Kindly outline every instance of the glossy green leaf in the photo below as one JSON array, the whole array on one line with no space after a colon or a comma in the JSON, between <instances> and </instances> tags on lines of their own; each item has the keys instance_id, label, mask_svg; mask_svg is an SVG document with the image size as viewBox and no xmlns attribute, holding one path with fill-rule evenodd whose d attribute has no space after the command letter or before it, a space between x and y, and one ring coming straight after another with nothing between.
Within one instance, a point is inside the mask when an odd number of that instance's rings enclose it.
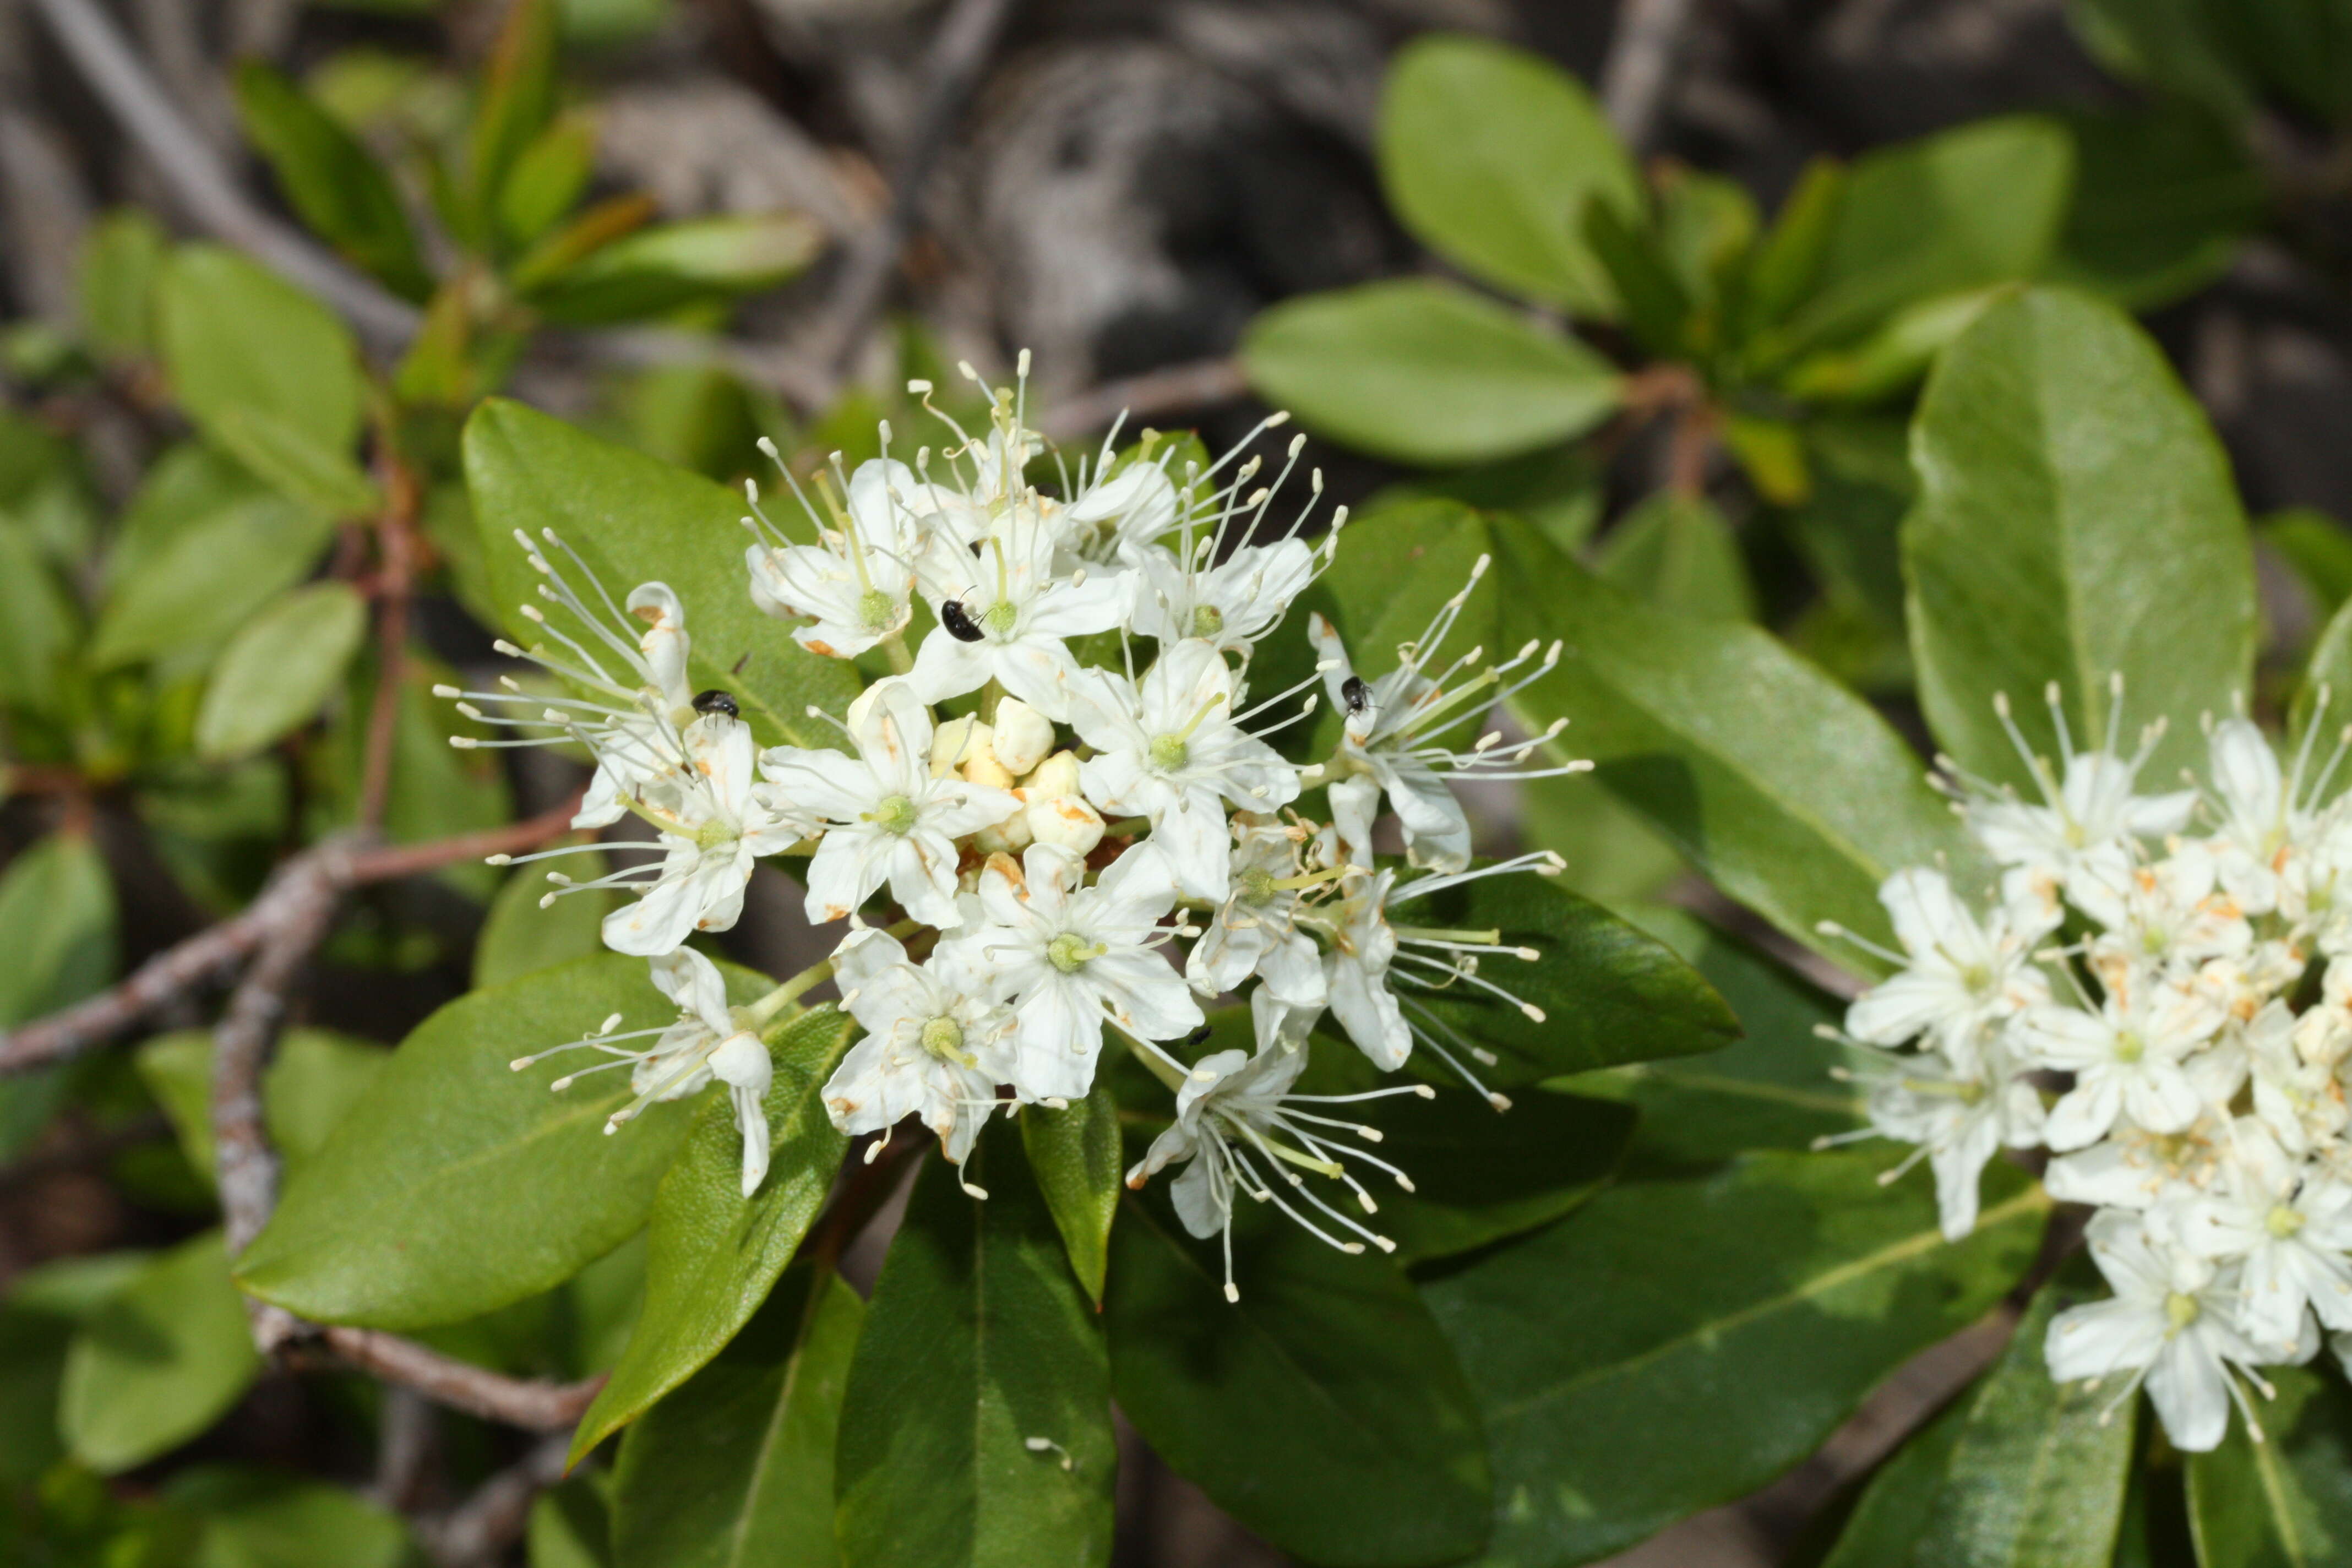
<instances>
[{"instance_id":1,"label":"glossy green leaf","mask_svg":"<svg viewBox=\"0 0 2352 1568\"><path fill-rule=\"evenodd\" d=\"M117 907L111 881L97 847L87 833L59 830L16 855L0 874L0 949L10 956L0 967L0 1026L26 1022L75 1002L107 984L117 963Z\"/></svg>"},{"instance_id":2,"label":"glossy green leaf","mask_svg":"<svg viewBox=\"0 0 2352 1568\"><path fill-rule=\"evenodd\" d=\"M2079 295L2036 289L1991 307L1942 358L1916 416L1913 450L1922 494L1902 533L1921 705L1943 749L1984 776L2028 784L2031 777L1995 714L1996 695L2008 693L2020 728L2039 753L2058 755L2057 738L2040 698L2046 682L2059 682L2072 733L2086 747L2108 733L2111 677L2124 677L2123 731L2127 738L2160 716L2171 724L2145 776L2167 780L2202 755L2201 714L2223 714L2252 685L2255 629L2254 576L2246 524L2220 442L2156 344L2118 310Z\"/></svg>"},{"instance_id":3,"label":"glossy green leaf","mask_svg":"<svg viewBox=\"0 0 2352 1568\"><path fill-rule=\"evenodd\" d=\"M306 577L333 533L332 517L278 497L251 490L189 516L173 527L158 527L152 545L140 550L110 585L87 656L93 667L104 668L147 659L175 660L206 657L266 604Z\"/></svg>"},{"instance_id":4,"label":"glossy green leaf","mask_svg":"<svg viewBox=\"0 0 2352 1568\"><path fill-rule=\"evenodd\" d=\"M1433 1101L1407 1096L1357 1112L1381 1133L1377 1154L1408 1173L1414 1186L1410 1194L1388 1191L1385 1179L1365 1178L1380 1194L1379 1216L1367 1222L1397 1243L1396 1260L1405 1264L1466 1252L1548 1223L1582 1205L1607 1185L1623 1156L1637 1118L1632 1107L1531 1086L1513 1094L1511 1110L1500 1113L1482 1096L1461 1089L1441 1089Z\"/></svg>"},{"instance_id":5,"label":"glossy green leaf","mask_svg":"<svg viewBox=\"0 0 2352 1568\"><path fill-rule=\"evenodd\" d=\"M830 1005L812 1010L768 1036L775 1076L764 1102L771 1140L771 1168L758 1191L746 1199L740 1190L741 1144L729 1100L715 1094L703 1108L684 1147L660 1183L650 1215L646 1300L625 1352L573 1435L574 1461L710 1361L753 1315L790 1261L832 1186L848 1142L832 1124L819 1095L856 1030L852 1020Z\"/></svg>"},{"instance_id":6,"label":"glossy green leaf","mask_svg":"<svg viewBox=\"0 0 2352 1568\"><path fill-rule=\"evenodd\" d=\"M1232 1275L1239 1300L1228 1302L1218 1244L1188 1238L1157 1192L1131 1201L1116 1229L1105 1316L1111 1342L1112 1387L1120 1406L1155 1452L1244 1525L1281 1549L1330 1568L1415 1568L1475 1553L1486 1540L1491 1506L1487 1458L1475 1406L1444 1338L1397 1268L1379 1256L1344 1256L1269 1210L1244 1202L1233 1235Z\"/></svg>"},{"instance_id":7,"label":"glossy green leaf","mask_svg":"<svg viewBox=\"0 0 2352 1568\"><path fill-rule=\"evenodd\" d=\"M362 392L355 343L341 320L310 295L236 252L214 245L190 245L173 253L159 289L159 337L165 368L181 404L199 427L213 435L231 410L247 407L281 421L311 446L347 454L360 428Z\"/></svg>"},{"instance_id":8,"label":"glossy green leaf","mask_svg":"<svg viewBox=\"0 0 2352 1568\"><path fill-rule=\"evenodd\" d=\"M236 101L248 137L269 163L289 202L310 229L395 292L421 301L433 287L392 178L352 132L313 100L299 85L264 61L249 58L239 64L234 80Z\"/></svg>"},{"instance_id":9,"label":"glossy green leaf","mask_svg":"<svg viewBox=\"0 0 2352 1568\"><path fill-rule=\"evenodd\" d=\"M798 214L780 213L709 217L647 226L604 245L528 289L529 303L551 321L579 327L643 320L700 302L718 300L775 287L802 273L822 250L824 235L820 226Z\"/></svg>"},{"instance_id":10,"label":"glossy green leaf","mask_svg":"<svg viewBox=\"0 0 2352 1568\"><path fill-rule=\"evenodd\" d=\"M207 1468L182 1471L171 1478L163 1495L175 1512L198 1521L191 1568L410 1568L417 1560L416 1549L403 1521L343 1487L264 1471Z\"/></svg>"},{"instance_id":11,"label":"glossy green leaf","mask_svg":"<svg viewBox=\"0 0 2352 1568\"><path fill-rule=\"evenodd\" d=\"M506 606L537 603L537 578L512 534L519 528L535 542L551 527L587 562L616 602L642 581L665 581L682 596L692 643L690 679L696 689L722 688L734 693L762 743L829 744L838 734L805 717L811 703L840 713L860 687L849 665L802 650L785 626L761 614L743 589L742 497L714 483L599 439L519 404L495 399L482 405L466 426L465 464L493 585ZM544 640L544 633L517 617L508 624L524 646Z\"/></svg>"},{"instance_id":12,"label":"glossy green leaf","mask_svg":"<svg viewBox=\"0 0 2352 1568\"><path fill-rule=\"evenodd\" d=\"M1582 240L1579 226L1589 203L1598 198L1626 216L1641 212L1640 177L1593 99L1581 84L1537 55L1485 39L1437 33L1411 42L1394 57L1381 109L1378 153L1383 184L1399 219L1423 242L1471 274L1514 293L1589 314L1612 314L1617 297L1605 272Z\"/></svg>"},{"instance_id":13,"label":"glossy green leaf","mask_svg":"<svg viewBox=\"0 0 2352 1568\"><path fill-rule=\"evenodd\" d=\"M1880 149L1857 161L1849 173L1822 245L1811 294L1779 333L1788 342L1809 346L1856 335L1906 305L2035 275L2047 258L2061 228L2073 184L2073 142L2062 124L2035 116L2011 116L1979 121L1908 143Z\"/></svg>"},{"instance_id":14,"label":"glossy green leaf","mask_svg":"<svg viewBox=\"0 0 2352 1568\"><path fill-rule=\"evenodd\" d=\"M346 669L367 629L366 603L350 584L331 580L299 589L270 605L232 637L215 668L197 714L195 732L197 752L208 761L228 760L260 750L307 722L342 682Z\"/></svg>"},{"instance_id":15,"label":"glossy green leaf","mask_svg":"<svg viewBox=\"0 0 2352 1568\"><path fill-rule=\"evenodd\" d=\"M1430 474L1385 487L1358 510L1367 513L1419 500L1451 499L1484 510L1508 511L1527 520L1560 549L1572 552L1581 548L1601 520L1605 508L1601 476L1590 455L1568 446L1464 469Z\"/></svg>"},{"instance_id":16,"label":"glossy green leaf","mask_svg":"<svg viewBox=\"0 0 2352 1568\"><path fill-rule=\"evenodd\" d=\"M1925 1172L1888 1189L1877 1181L1889 1162L1874 1151L1843 1154L1753 1154L1705 1180L1617 1185L1564 1221L1425 1286L1423 1294L1460 1356L1482 1410L1496 1473L1495 1536L1488 1561L1518 1568L1566 1568L1626 1547L1677 1519L1753 1490L1809 1454L1890 1370L1991 1307L2033 1258L2049 1201L2020 1173L1998 1164L1986 1173L1987 1207L1975 1236L1955 1246L1943 1240Z\"/></svg>"},{"instance_id":17,"label":"glossy green leaf","mask_svg":"<svg viewBox=\"0 0 2352 1568\"><path fill-rule=\"evenodd\" d=\"M2188 1497L2191 1528L2200 1568L2317 1568L2343 1562L2352 1551L2352 1396L2336 1367L2264 1367L2278 1397L2255 1405L2267 1440L2254 1443L2238 1416L2219 1449L2188 1457Z\"/></svg>"},{"instance_id":18,"label":"glossy green leaf","mask_svg":"<svg viewBox=\"0 0 2352 1568\"><path fill-rule=\"evenodd\" d=\"M613 1561L616 1568L831 1568L841 1560L835 1542L835 1446L850 1360L859 1337L866 1305L837 1275L803 1267L788 1271L765 1305L711 1363L646 1414L624 1437L616 1471Z\"/></svg>"},{"instance_id":19,"label":"glossy green leaf","mask_svg":"<svg viewBox=\"0 0 2352 1568\"><path fill-rule=\"evenodd\" d=\"M2263 216L2266 200L2263 181L2242 140L2205 114L2176 104L2070 116L2067 122L2075 142L2078 174L2074 194L2049 268L2051 279L2094 290L2129 309L2144 311L2184 298L2222 275Z\"/></svg>"},{"instance_id":20,"label":"glossy green leaf","mask_svg":"<svg viewBox=\"0 0 2352 1568\"><path fill-rule=\"evenodd\" d=\"M1499 632L1487 646L1512 648L1528 637L1565 639L1559 666L1515 700L1533 728L1568 717L1563 752L1597 760L1597 781L1639 812L1727 892L1807 943L1823 943L1816 925L1826 919L1871 934L1887 933L1875 889L1895 868L1947 858L1957 868L1979 865L1979 855L1925 779L1923 763L1869 706L1760 630L1739 624L1700 622L1646 606L1584 573L1524 528L1501 521L1489 524L1497 580L1529 586L1500 600ZM1849 949L1832 948L1832 957L1853 967L1867 962Z\"/></svg>"},{"instance_id":21,"label":"glossy green leaf","mask_svg":"<svg viewBox=\"0 0 2352 1568\"><path fill-rule=\"evenodd\" d=\"M1683 496L1662 490L1633 510L1605 537L1596 553L1594 569L1601 577L1655 606L1704 619L1752 621L1756 616L1755 594L1737 540L1720 511L1702 496Z\"/></svg>"},{"instance_id":22,"label":"glossy green leaf","mask_svg":"<svg viewBox=\"0 0 2352 1568\"><path fill-rule=\"evenodd\" d=\"M341 1116L363 1100L392 1057L381 1047L320 1029L298 1028L285 1031L261 1077L265 1125L289 1172L299 1170L323 1147ZM209 1184L214 1180L216 1157L209 1116L214 1043L208 1031L183 1031L154 1037L140 1047L136 1059L139 1074L168 1118L192 1168Z\"/></svg>"},{"instance_id":23,"label":"glossy green leaf","mask_svg":"<svg viewBox=\"0 0 2352 1568\"><path fill-rule=\"evenodd\" d=\"M2053 1380L2042 1349L2050 1322L2059 1311L2110 1294L2095 1275L2087 1286L2055 1281L2040 1290L2000 1361L1971 1399L1932 1509L1908 1561L1910 1568L2008 1568L2025 1563L2039 1568L2107 1568L2115 1553L2133 1454L2135 1399L2119 1418L2104 1419L2115 1392Z\"/></svg>"},{"instance_id":24,"label":"glossy green leaf","mask_svg":"<svg viewBox=\"0 0 2352 1568\"><path fill-rule=\"evenodd\" d=\"M551 889L543 878L527 868L509 874L493 898L475 950L473 977L476 989L500 985L531 973L592 955L602 949L601 921L622 899L610 889L569 893L542 905ZM587 856L567 862L567 874L584 883L604 874L602 856Z\"/></svg>"},{"instance_id":25,"label":"glossy green leaf","mask_svg":"<svg viewBox=\"0 0 2352 1568\"><path fill-rule=\"evenodd\" d=\"M1108 1083L1098 1076L1087 1098L1058 1110L1041 1106L1025 1107L1019 1119L1024 1150L1034 1174L1066 1245L1073 1269L1091 1300L1100 1304L1108 1264L1109 1234L1119 1204L1123 1159L1118 1106Z\"/></svg>"},{"instance_id":26,"label":"glossy green leaf","mask_svg":"<svg viewBox=\"0 0 2352 1568\"><path fill-rule=\"evenodd\" d=\"M207 1428L238 1399L260 1370L243 1300L230 1279L220 1232L208 1231L163 1254L133 1278L81 1327L68 1352L58 1413L60 1430L73 1456L105 1474L126 1469L172 1449Z\"/></svg>"},{"instance_id":27,"label":"glossy green leaf","mask_svg":"<svg viewBox=\"0 0 2352 1568\"><path fill-rule=\"evenodd\" d=\"M875 1289L846 1379L836 1452L836 1526L843 1563L856 1568L1027 1568L1035 1563L1107 1564L1110 1556L1115 1455L1103 1323L1078 1288L1051 1215L1010 1130L1000 1125L984 1134L961 1177L990 1194L984 1202L961 1192L955 1167L928 1159Z\"/></svg>"},{"instance_id":28,"label":"glossy green leaf","mask_svg":"<svg viewBox=\"0 0 2352 1568\"><path fill-rule=\"evenodd\" d=\"M1243 342L1243 363L1253 385L1269 401L1292 410L1308 429L1381 457L1433 468L1515 456L1585 433L1614 413L1622 399L1622 377L1605 359L1573 338L1544 328L1457 286L1429 279L1372 283L1286 301L1259 315Z\"/></svg>"},{"instance_id":29,"label":"glossy green leaf","mask_svg":"<svg viewBox=\"0 0 2352 1568\"><path fill-rule=\"evenodd\" d=\"M253 1293L312 1320L398 1329L462 1321L553 1287L643 1226L654 1204L656 1185L685 1138L696 1107L684 1101L655 1105L615 1134L604 1134L605 1119L632 1098L625 1076L601 1075L562 1095L550 1092L559 1064L512 1071L511 1059L576 1037L614 1012L628 1029L667 1023L674 1012L646 981L643 962L607 954L541 973L444 1005L407 1037L368 1095L369 1114L343 1119L310 1166L294 1173L270 1222L238 1259L238 1279ZM765 985L743 971L732 971L730 986Z\"/></svg>"},{"instance_id":30,"label":"glossy green leaf","mask_svg":"<svg viewBox=\"0 0 2352 1568\"><path fill-rule=\"evenodd\" d=\"M98 353L121 360L149 353L153 341L153 293L169 248L169 237L152 216L138 207L121 207L91 226L83 241L78 267L79 312L85 339Z\"/></svg>"},{"instance_id":31,"label":"glossy green leaf","mask_svg":"<svg viewBox=\"0 0 2352 1568\"><path fill-rule=\"evenodd\" d=\"M1917 1542L1923 1523L1943 1484L1954 1447L1967 1421L1976 1389L1972 1386L1950 1402L1933 1420L1914 1434L1870 1476L1833 1546L1818 1568L1906 1568L1910 1550Z\"/></svg>"}]
</instances>

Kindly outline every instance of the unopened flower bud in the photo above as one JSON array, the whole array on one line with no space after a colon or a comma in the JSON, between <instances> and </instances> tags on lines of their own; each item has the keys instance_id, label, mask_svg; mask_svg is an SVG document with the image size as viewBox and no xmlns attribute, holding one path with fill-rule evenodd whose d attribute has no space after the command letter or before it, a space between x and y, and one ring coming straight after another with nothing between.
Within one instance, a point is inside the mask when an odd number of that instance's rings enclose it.
<instances>
[{"instance_id":1,"label":"unopened flower bud","mask_svg":"<svg viewBox=\"0 0 2352 1568\"><path fill-rule=\"evenodd\" d=\"M1065 750L1046 758L1034 768L1022 782L1021 794L1032 802L1061 796L1076 796L1080 794L1078 761L1072 752Z\"/></svg>"},{"instance_id":2,"label":"unopened flower bud","mask_svg":"<svg viewBox=\"0 0 2352 1568\"><path fill-rule=\"evenodd\" d=\"M1036 796L1034 793L1024 814L1028 830L1036 842L1053 845L1081 856L1090 853L1104 837L1105 824L1099 814L1075 793L1046 797Z\"/></svg>"},{"instance_id":3,"label":"unopened flower bud","mask_svg":"<svg viewBox=\"0 0 2352 1568\"><path fill-rule=\"evenodd\" d=\"M992 746L995 758L1011 775L1019 776L1032 772L1052 749L1055 731L1052 722L1019 699L1007 696L1001 700L996 710Z\"/></svg>"},{"instance_id":4,"label":"unopened flower bud","mask_svg":"<svg viewBox=\"0 0 2352 1568\"><path fill-rule=\"evenodd\" d=\"M1015 811L1001 823L977 831L972 837L972 846L983 854L1007 853L1017 854L1028 847L1033 839L1025 811Z\"/></svg>"},{"instance_id":5,"label":"unopened flower bud","mask_svg":"<svg viewBox=\"0 0 2352 1568\"><path fill-rule=\"evenodd\" d=\"M996 757L990 741L983 739L977 742L962 763L961 770L962 776L971 784L1009 790L1014 785L1014 776Z\"/></svg>"},{"instance_id":6,"label":"unopened flower bud","mask_svg":"<svg viewBox=\"0 0 2352 1568\"><path fill-rule=\"evenodd\" d=\"M934 778L943 777L958 769L977 750L991 746L992 732L990 726L971 715L949 720L939 727L935 732L929 759L930 772Z\"/></svg>"}]
</instances>

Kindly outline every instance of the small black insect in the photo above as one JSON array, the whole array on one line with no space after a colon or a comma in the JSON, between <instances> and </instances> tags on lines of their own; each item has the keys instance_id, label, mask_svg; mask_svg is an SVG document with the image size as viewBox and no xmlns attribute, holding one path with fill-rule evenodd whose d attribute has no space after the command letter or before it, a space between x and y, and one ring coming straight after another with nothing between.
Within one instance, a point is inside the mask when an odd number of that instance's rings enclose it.
<instances>
[{"instance_id":1,"label":"small black insect","mask_svg":"<svg viewBox=\"0 0 2352 1568\"><path fill-rule=\"evenodd\" d=\"M947 600L940 605L940 619L950 635L959 640L969 643L982 640L984 635L982 627L974 622L959 600Z\"/></svg>"},{"instance_id":2,"label":"small black insect","mask_svg":"<svg viewBox=\"0 0 2352 1568\"><path fill-rule=\"evenodd\" d=\"M1214 1031L1213 1025L1204 1024L1192 1032L1186 1041L1188 1047L1201 1044L1207 1040Z\"/></svg>"},{"instance_id":3,"label":"small black insect","mask_svg":"<svg viewBox=\"0 0 2352 1568\"><path fill-rule=\"evenodd\" d=\"M1350 675L1341 685L1341 695L1346 710L1352 716L1361 716L1371 707L1371 688L1360 677Z\"/></svg>"},{"instance_id":4,"label":"small black insect","mask_svg":"<svg viewBox=\"0 0 2352 1568\"><path fill-rule=\"evenodd\" d=\"M732 695L723 689L710 689L697 694L691 700L691 705L696 711L705 714L719 713L733 718L740 718L740 708Z\"/></svg>"}]
</instances>

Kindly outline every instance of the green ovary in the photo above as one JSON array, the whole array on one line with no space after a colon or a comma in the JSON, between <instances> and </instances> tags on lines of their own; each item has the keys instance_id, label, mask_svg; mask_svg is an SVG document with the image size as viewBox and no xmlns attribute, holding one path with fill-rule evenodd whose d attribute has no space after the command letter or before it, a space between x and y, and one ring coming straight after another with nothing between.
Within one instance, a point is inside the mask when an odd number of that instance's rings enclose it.
<instances>
[{"instance_id":1,"label":"green ovary","mask_svg":"<svg viewBox=\"0 0 2352 1568\"><path fill-rule=\"evenodd\" d=\"M1153 737L1149 747L1150 759L1155 767L1163 771L1172 771L1185 766L1189 755L1187 741L1183 736L1171 733Z\"/></svg>"},{"instance_id":2,"label":"green ovary","mask_svg":"<svg viewBox=\"0 0 2352 1568\"><path fill-rule=\"evenodd\" d=\"M882 800L871 819L885 831L902 836L912 830L917 824L919 813L915 805L908 796L894 795Z\"/></svg>"},{"instance_id":3,"label":"green ovary","mask_svg":"<svg viewBox=\"0 0 2352 1568\"><path fill-rule=\"evenodd\" d=\"M1046 949L1046 957L1057 971L1066 974L1075 973L1087 963L1107 950L1100 944L1088 942L1077 934L1066 932L1052 939Z\"/></svg>"}]
</instances>

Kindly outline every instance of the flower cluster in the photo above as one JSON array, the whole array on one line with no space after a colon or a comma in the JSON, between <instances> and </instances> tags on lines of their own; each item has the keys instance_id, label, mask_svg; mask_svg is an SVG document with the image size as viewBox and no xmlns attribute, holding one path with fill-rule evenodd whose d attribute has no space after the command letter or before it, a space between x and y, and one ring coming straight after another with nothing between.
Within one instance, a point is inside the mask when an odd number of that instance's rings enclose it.
<instances>
[{"instance_id":1,"label":"flower cluster","mask_svg":"<svg viewBox=\"0 0 2352 1568\"><path fill-rule=\"evenodd\" d=\"M2137 779L2163 725L2126 755L2116 718L2098 750L2075 751L2054 689L2048 697L2063 754L2056 764L2031 752L2002 701L1998 711L2038 787L2038 801L1940 764L1961 816L2001 873L1980 908L1958 897L1943 870L1906 868L1880 889L1902 952L1878 951L1897 971L1851 1005L1841 1037L1864 1057L1869 1131L1912 1142L1935 1169L1945 1234L1958 1239L1975 1225L1979 1172L1999 1149L2047 1149L2044 1185L2053 1198L2094 1205L2087 1242L2114 1297L2061 1313L2050 1326L2045 1356L2058 1380L2122 1378L2117 1405L2145 1384L2176 1447L2207 1451L2224 1436L2233 1400L2262 1436L2244 1384L2268 1394L2259 1365L2307 1362L2328 1330L2341 1356L2352 1340L2352 1140L2346 1137L2352 1035L2352 905L2336 895L2352 858L2352 796L2328 801L2328 784L2346 747L2315 770L2315 720L2287 768L2245 716L2210 723L2203 787L2143 795Z\"/></svg>"},{"instance_id":2,"label":"flower cluster","mask_svg":"<svg viewBox=\"0 0 2352 1568\"><path fill-rule=\"evenodd\" d=\"M1309 1032L1324 1015L1383 1071L1422 1048L1471 1081L1485 1053L1450 1031L1416 994L1447 986L1480 991L1540 1017L1480 964L1538 956L1489 932L1416 929L1401 917L1416 900L1486 875L1558 868L1548 855L1473 867L1470 829L1447 775L1559 772L1534 756L1551 734L1515 742L1465 731L1559 657L1532 646L1499 664L1446 646L1472 586L1465 584L1379 680L1357 677L1335 630L1315 618L1316 669L1285 690L1256 691L1253 655L1333 557L1346 514L1305 538L1322 480L1286 522L1271 511L1304 443L1266 483L1244 445L1215 463L1177 462L1182 446L1150 435L1121 452L1111 438L1047 490L1028 477L1043 454L1016 388L992 392L988 429L913 455L845 467L838 457L805 483L777 458L798 514L785 528L749 485L747 593L813 654L883 669L833 723L839 745L757 744L734 693L692 689L686 609L662 583L639 584L617 604L557 536L518 537L541 578L540 647L500 648L562 679L560 699L509 679L498 692L445 692L516 744L580 743L597 767L575 826L601 829L634 815L653 835L549 851L644 850L640 864L548 894L604 887L632 895L603 925L609 948L647 958L680 1019L664 1029L619 1034L617 1019L566 1046L630 1069L636 1097L612 1122L718 1079L730 1085L744 1138L744 1194L764 1175L769 1059L760 1037L809 987L831 976L861 1032L822 1093L837 1128L886 1140L911 1114L961 1165L992 1114L1031 1103L1059 1108L1087 1094L1107 1050L1131 1050L1177 1097L1172 1123L1129 1175L1132 1185L1181 1161L1175 1201L1196 1235L1229 1233L1235 1191L1275 1205L1336 1247L1391 1246L1363 1221L1378 1208L1357 1172L1410 1180L1360 1145L1378 1137L1326 1108L1421 1086L1335 1098L1297 1094ZM719 974L687 939L733 925L756 861L805 855L806 919L845 929L831 960L757 1003L730 1007ZM1249 987L1256 1048L1181 1058L1205 1036L1203 1003ZM1269 742L1329 698L1343 718L1330 755L1300 766ZM1403 866L1373 857L1382 799L1398 816Z\"/></svg>"}]
</instances>

